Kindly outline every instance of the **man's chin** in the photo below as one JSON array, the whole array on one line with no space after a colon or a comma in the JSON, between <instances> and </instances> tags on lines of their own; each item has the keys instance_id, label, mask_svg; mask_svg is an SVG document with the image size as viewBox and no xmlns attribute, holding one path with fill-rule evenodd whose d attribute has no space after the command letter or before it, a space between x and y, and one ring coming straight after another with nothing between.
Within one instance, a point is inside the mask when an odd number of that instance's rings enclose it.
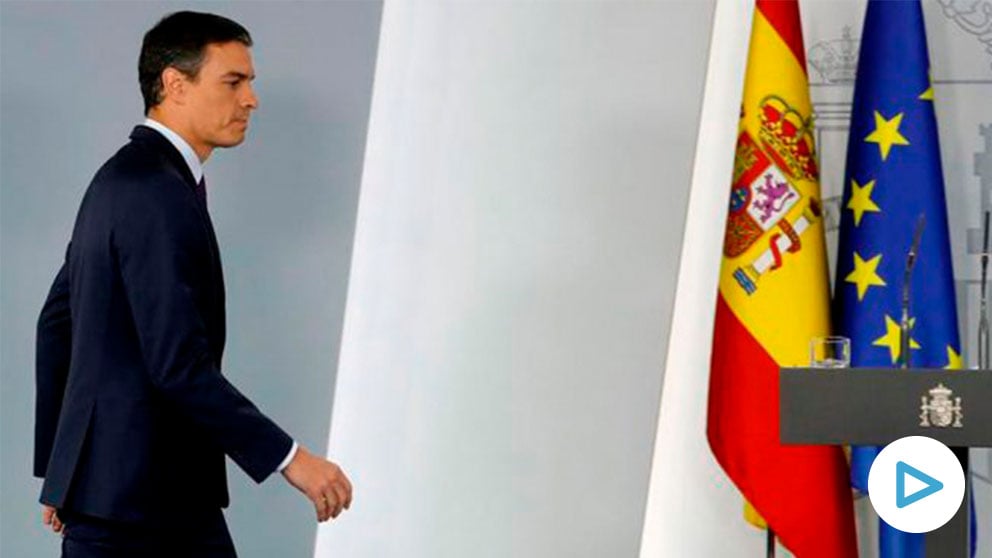
<instances>
[{"instance_id":1,"label":"man's chin","mask_svg":"<svg viewBox=\"0 0 992 558\"><path fill-rule=\"evenodd\" d=\"M228 148L235 147L243 143L246 138L246 134L240 134L240 135L233 137L223 139L219 141L215 144L215 147L222 148Z\"/></svg>"}]
</instances>

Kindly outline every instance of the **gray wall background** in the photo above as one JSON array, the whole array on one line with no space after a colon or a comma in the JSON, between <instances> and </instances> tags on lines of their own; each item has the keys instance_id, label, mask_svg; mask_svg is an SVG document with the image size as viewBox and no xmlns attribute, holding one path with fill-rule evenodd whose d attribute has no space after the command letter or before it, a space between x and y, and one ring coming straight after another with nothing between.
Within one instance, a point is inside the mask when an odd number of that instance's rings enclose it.
<instances>
[{"instance_id":1,"label":"gray wall background","mask_svg":"<svg viewBox=\"0 0 992 558\"><path fill-rule=\"evenodd\" d=\"M143 119L135 67L143 33L165 13L182 9L218 12L245 24L255 39L256 88L262 102L244 146L216 152L206 166L212 215L221 245L228 290L228 340L224 372L265 411L305 445L319 454L325 451L362 164L382 2L371 1L320 3L270 2L216 3L106 2L3 2L0 6L0 337L0 556L15 558L58 555L58 537L42 529L37 501L40 482L32 478L34 320L61 260L82 193L98 166L126 141L131 127ZM230 466L233 503L227 514L241 557L307 556L312 550L315 521L310 505L278 475L257 487L236 466Z\"/></svg>"}]
</instances>

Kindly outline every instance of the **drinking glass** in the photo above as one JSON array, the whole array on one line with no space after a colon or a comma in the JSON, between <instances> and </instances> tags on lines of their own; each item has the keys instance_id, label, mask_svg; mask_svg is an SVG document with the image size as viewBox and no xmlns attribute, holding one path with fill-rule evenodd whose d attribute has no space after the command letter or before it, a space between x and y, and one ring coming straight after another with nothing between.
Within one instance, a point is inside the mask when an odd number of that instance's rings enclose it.
<instances>
[{"instance_id":1,"label":"drinking glass","mask_svg":"<svg viewBox=\"0 0 992 558\"><path fill-rule=\"evenodd\" d=\"M810 366L813 368L846 368L850 366L850 359L851 351L849 338L841 336L814 337L810 344Z\"/></svg>"}]
</instances>

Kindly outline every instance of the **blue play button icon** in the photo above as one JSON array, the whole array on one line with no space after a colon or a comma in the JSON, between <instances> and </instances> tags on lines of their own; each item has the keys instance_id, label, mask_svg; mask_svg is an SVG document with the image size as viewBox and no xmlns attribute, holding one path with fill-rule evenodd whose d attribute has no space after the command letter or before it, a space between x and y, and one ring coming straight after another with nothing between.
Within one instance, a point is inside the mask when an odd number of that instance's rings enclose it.
<instances>
[{"instance_id":1,"label":"blue play button icon","mask_svg":"<svg viewBox=\"0 0 992 558\"><path fill-rule=\"evenodd\" d=\"M904 508L943 489L944 486L942 482L913 467L902 461L897 461L896 466L896 506L899 508ZM906 493L906 476L910 476L918 481L916 485L921 483L926 486L908 495Z\"/></svg>"},{"instance_id":2,"label":"blue play button icon","mask_svg":"<svg viewBox=\"0 0 992 558\"><path fill-rule=\"evenodd\" d=\"M869 497L873 508L886 523L898 530L911 533L926 533L944 526L961 509L965 493L965 477L963 469L955 454L944 444L932 438L920 436L908 436L890 443L876 457L869 471L868 480Z\"/></svg>"}]
</instances>

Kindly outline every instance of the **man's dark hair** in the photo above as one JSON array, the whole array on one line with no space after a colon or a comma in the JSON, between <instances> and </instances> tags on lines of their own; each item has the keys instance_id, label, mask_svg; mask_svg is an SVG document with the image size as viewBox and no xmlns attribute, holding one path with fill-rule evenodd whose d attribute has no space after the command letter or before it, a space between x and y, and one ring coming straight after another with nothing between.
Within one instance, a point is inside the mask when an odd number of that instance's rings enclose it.
<instances>
[{"instance_id":1,"label":"man's dark hair","mask_svg":"<svg viewBox=\"0 0 992 558\"><path fill-rule=\"evenodd\" d=\"M146 113L162 101L162 87L161 74L168 67L174 67L191 79L196 79L205 57L206 45L236 41L249 47L253 44L248 31L238 23L218 15L188 11L181 11L166 16L145 34L139 59L139 80Z\"/></svg>"}]
</instances>

